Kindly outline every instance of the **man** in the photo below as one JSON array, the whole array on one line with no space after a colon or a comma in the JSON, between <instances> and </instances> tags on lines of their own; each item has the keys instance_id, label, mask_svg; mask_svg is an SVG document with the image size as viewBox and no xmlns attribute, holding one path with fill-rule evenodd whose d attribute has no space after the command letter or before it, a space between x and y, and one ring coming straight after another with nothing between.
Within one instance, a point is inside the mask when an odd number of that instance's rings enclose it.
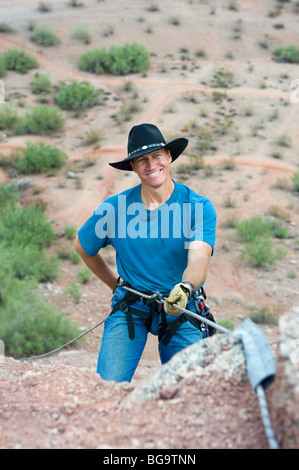
<instances>
[{"instance_id":1,"label":"man","mask_svg":"<svg viewBox=\"0 0 299 470\"><path fill-rule=\"evenodd\" d=\"M199 322L187 316L172 305L176 304L196 312L196 302L194 295L205 281L215 241L216 214L212 203L186 186L172 180L170 173L170 164L177 159L187 146L188 139L179 138L167 143L158 128L152 124L142 124L132 127L128 139L128 155L124 160L109 164L119 170L134 171L140 179L139 185L109 198L101 203L79 231L75 243L75 249L95 275L113 290L111 315L106 319L99 356L97 371L104 380L131 381L140 359L146 343L148 332L159 336L159 351L162 364L168 361L177 352L203 338ZM109 244L115 248L118 274L114 272L98 251ZM158 292L166 298L164 305L148 298L151 294ZM125 290L123 286L129 286L141 293L140 297Z\"/></svg>"}]
</instances>

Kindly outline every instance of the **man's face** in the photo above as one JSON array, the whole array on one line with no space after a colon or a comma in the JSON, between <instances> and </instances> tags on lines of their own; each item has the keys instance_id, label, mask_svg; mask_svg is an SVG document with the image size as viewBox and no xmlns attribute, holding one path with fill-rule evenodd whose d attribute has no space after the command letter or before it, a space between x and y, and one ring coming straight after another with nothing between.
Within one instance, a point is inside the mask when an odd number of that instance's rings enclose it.
<instances>
[{"instance_id":1,"label":"man's face","mask_svg":"<svg viewBox=\"0 0 299 470\"><path fill-rule=\"evenodd\" d=\"M133 171L137 174L140 179L142 183L152 187L156 187L161 186L164 182L170 178L170 174L169 167L172 160L169 150L164 149L160 149L160 150L138 157L132 160L131 164Z\"/></svg>"}]
</instances>

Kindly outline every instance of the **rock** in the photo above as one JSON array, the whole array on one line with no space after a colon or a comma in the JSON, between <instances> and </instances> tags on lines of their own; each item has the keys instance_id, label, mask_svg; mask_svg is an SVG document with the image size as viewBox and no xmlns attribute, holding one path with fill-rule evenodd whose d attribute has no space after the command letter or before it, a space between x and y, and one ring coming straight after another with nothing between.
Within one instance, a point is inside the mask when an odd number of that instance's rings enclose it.
<instances>
[{"instance_id":1,"label":"rock","mask_svg":"<svg viewBox=\"0 0 299 470\"><path fill-rule=\"evenodd\" d=\"M26 177L22 178L14 178L10 181L10 185L19 190L25 190L31 187L32 185L31 180L29 177Z\"/></svg>"},{"instance_id":2,"label":"rock","mask_svg":"<svg viewBox=\"0 0 299 470\"><path fill-rule=\"evenodd\" d=\"M169 390L180 382L191 377L195 377L220 374L228 379L233 377L237 381L247 380L247 375L246 364L241 340L231 335L224 334L215 335L203 341L198 342L190 346L177 354L167 363L148 379L141 383L122 405L124 407L129 406L137 401L152 398L157 398L163 394L162 390Z\"/></svg>"},{"instance_id":3,"label":"rock","mask_svg":"<svg viewBox=\"0 0 299 470\"><path fill-rule=\"evenodd\" d=\"M291 311L280 318L279 323L280 344L277 365L277 371L273 396L272 395L273 424L276 431L277 438L282 448L294 449L298 448L299 438L299 306L295 306Z\"/></svg>"},{"instance_id":4,"label":"rock","mask_svg":"<svg viewBox=\"0 0 299 470\"><path fill-rule=\"evenodd\" d=\"M75 172L69 171L66 173L66 177L69 179L78 179L78 176Z\"/></svg>"}]
</instances>

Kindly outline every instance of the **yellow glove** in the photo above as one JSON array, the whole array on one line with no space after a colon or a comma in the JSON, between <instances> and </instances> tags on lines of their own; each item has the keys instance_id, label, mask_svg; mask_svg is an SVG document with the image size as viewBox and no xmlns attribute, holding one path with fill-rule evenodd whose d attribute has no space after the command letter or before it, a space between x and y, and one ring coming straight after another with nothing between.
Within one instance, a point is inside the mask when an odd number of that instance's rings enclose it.
<instances>
[{"instance_id":1,"label":"yellow glove","mask_svg":"<svg viewBox=\"0 0 299 470\"><path fill-rule=\"evenodd\" d=\"M173 315L178 315L183 313L172 305L175 304L181 307L186 308L189 298L194 292L194 288L192 284L186 281L175 285L171 291L168 297L164 303L164 309L168 314Z\"/></svg>"}]
</instances>

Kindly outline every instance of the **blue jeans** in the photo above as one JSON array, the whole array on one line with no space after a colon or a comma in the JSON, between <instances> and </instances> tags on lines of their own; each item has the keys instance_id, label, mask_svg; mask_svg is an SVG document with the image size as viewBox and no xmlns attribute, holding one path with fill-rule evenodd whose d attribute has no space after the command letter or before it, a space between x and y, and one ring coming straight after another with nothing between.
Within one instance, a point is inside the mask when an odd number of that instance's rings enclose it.
<instances>
[{"instance_id":1,"label":"blue jeans","mask_svg":"<svg viewBox=\"0 0 299 470\"><path fill-rule=\"evenodd\" d=\"M125 313L119 309L106 319L104 329L98 361L97 371L104 380L109 380L118 382L131 381L142 355L147 339L148 331L145 319L133 314L135 336L134 340L129 338L127 321ZM181 324L179 328L172 337L167 345L163 345L163 336L159 344L159 352L161 363L163 364L169 361L175 353L196 342L204 338L201 331L190 322L187 321ZM161 314L156 309L152 313L152 321L150 331L153 335L158 335L162 324ZM112 307L121 300L127 291L119 286L115 291L112 301ZM131 307L149 314L150 310L149 306L145 306L141 299L136 301ZM193 297L188 302L187 308L196 313L196 309ZM173 321L178 317L166 314L166 323Z\"/></svg>"}]
</instances>

